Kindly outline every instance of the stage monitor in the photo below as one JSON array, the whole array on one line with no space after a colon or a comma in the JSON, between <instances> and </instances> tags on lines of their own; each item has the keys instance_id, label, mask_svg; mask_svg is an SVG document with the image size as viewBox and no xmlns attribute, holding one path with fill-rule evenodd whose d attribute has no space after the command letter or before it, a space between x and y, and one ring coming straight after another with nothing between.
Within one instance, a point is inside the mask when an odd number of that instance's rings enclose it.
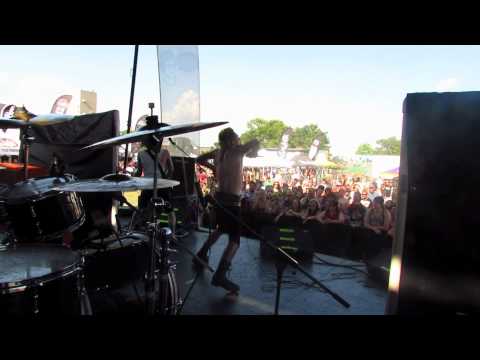
<instances>
[{"instance_id":1,"label":"stage monitor","mask_svg":"<svg viewBox=\"0 0 480 360\"><path fill-rule=\"evenodd\" d=\"M464 92L460 93L424 93L408 94L404 102L404 114L401 153L400 178L395 239L389 279L389 296L386 310L388 314L463 313L478 313L480 309L480 243L478 239L478 226L480 222L480 213L477 208L480 201L480 193L477 188L480 181L480 92Z\"/></svg>"}]
</instances>

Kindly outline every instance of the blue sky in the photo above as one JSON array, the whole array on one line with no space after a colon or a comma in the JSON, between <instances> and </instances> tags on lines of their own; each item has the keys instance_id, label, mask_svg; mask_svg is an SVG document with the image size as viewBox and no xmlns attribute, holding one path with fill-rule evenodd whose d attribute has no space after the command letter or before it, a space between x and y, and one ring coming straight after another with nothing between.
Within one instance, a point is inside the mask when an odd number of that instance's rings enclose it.
<instances>
[{"instance_id":1,"label":"blue sky","mask_svg":"<svg viewBox=\"0 0 480 360\"><path fill-rule=\"evenodd\" d=\"M312 122L329 133L333 154L352 153L361 142L374 143L376 139L388 136L401 136L402 102L408 92L463 91L480 90L480 75L477 70L480 53L480 46L199 46L201 121L227 121L240 133L244 131L248 120L255 117L282 120L290 126L301 126ZM126 124L130 89L130 72L133 56L133 46L0 46L0 103L25 104L27 108L36 113L48 112L57 96L68 93L73 89L95 90L98 96L97 111L119 109L122 124ZM155 46L140 46L133 120L148 112L147 102L159 102L157 59ZM200 133L201 145L210 145L216 140L217 128Z\"/></svg>"}]
</instances>

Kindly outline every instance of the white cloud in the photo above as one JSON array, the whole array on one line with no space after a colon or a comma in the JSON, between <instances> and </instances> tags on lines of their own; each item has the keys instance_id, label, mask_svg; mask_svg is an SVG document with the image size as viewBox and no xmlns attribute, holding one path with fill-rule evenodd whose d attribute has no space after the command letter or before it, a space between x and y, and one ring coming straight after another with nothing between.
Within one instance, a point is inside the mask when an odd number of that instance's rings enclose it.
<instances>
[{"instance_id":1,"label":"white cloud","mask_svg":"<svg viewBox=\"0 0 480 360\"><path fill-rule=\"evenodd\" d=\"M200 115L200 98L198 93L191 89L189 89L180 95L177 99L173 109L167 110L163 113L163 121L173 124L179 123L183 123L198 122Z\"/></svg>"},{"instance_id":2,"label":"white cloud","mask_svg":"<svg viewBox=\"0 0 480 360\"><path fill-rule=\"evenodd\" d=\"M436 86L436 91L439 92L446 92L454 90L454 89L458 88L459 84L459 80L456 78L452 77L450 78L444 79L438 82Z\"/></svg>"}]
</instances>

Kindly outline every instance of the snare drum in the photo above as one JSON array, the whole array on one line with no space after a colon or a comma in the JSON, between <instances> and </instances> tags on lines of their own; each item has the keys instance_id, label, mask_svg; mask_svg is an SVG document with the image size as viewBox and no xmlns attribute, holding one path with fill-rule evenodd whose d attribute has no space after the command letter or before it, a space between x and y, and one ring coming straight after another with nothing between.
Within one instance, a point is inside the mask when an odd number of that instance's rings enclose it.
<instances>
[{"instance_id":1,"label":"snare drum","mask_svg":"<svg viewBox=\"0 0 480 360\"><path fill-rule=\"evenodd\" d=\"M8 195L6 203L6 210L18 243L26 243L49 242L58 239L57 243L61 243L61 238L65 231L73 231L82 225L85 219L85 213L82 201L79 194L71 192L67 192L52 190L53 187L70 181L74 179L71 175L63 177L47 177L33 178L13 185Z\"/></svg>"},{"instance_id":2,"label":"snare drum","mask_svg":"<svg viewBox=\"0 0 480 360\"><path fill-rule=\"evenodd\" d=\"M39 315L70 315L74 316L81 315L81 300L82 284L81 271L82 259L80 255L61 245L39 244L27 245L23 243L6 248L0 252L0 315L26 316Z\"/></svg>"}]
</instances>

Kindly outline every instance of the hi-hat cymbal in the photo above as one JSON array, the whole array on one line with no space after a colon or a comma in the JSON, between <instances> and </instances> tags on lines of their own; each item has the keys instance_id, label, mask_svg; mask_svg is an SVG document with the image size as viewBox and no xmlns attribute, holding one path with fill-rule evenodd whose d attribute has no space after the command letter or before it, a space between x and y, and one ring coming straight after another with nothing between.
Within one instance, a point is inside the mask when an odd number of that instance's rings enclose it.
<instances>
[{"instance_id":1,"label":"hi-hat cymbal","mask_svg":"<svg viewBox=\"0 0 480 360\"><path fill-rule=\"evenodd\" d=\"M0 118L0 129L11 129L24 128L28 126L45 126L54 125L62 123L73 120L76 116L67 115L49 114L44 115L39 115L34 117L29 120L21 120L13 118Z\"/></svg>"},{"instance_id":2,"label":"hi-hat cymbal","mask_svg":"<svg viewBox=\"0 0 480 360\"><path fill-rule=\"evenodd\" d=\"M109 139L92 144L81 149L81 150L92 149L100 149L129 143L140 142L147 139L149 136L156 135L159 137L164 137L173 136L181 134L203 130L205 129L223 125L229 122L215 122L205 123L199 122L197 123L191 123L175 125L165 126L157 129L149 130L145 130L134 132Z\"/></svg>"},{"instance_id":3,"label":"hi-hat cymbal","mask_svg":"<svg viewBox=\"0 0 480 360\"><path fill-rule=\"evenodd\" d=\"M153 178L147 177L133 177L123 174L111 174L98 179L91 179L74 181L62 184L53 188L54 190L70 192L123 192L143 190L153 190ZM171 188L180 184L178 181L163 179L158 179L157 185L157 189L167 188Z\"/></svg>"}]
</instances>

